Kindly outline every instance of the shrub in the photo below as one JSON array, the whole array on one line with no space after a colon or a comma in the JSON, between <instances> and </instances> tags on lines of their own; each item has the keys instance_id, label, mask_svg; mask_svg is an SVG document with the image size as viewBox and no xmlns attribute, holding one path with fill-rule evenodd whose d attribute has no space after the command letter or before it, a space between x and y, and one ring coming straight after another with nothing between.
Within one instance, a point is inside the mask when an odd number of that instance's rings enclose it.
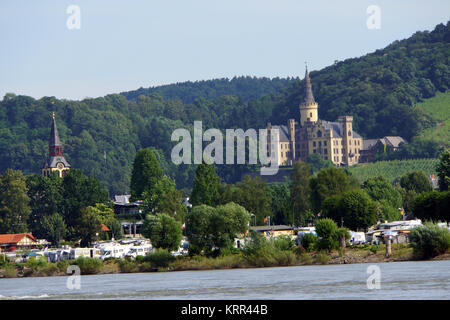
<instances>
[{"instance_id":1,"label":"shrub","mask_svg":"<svg viewBox=\"0 0 450 320\"><path fill-rule=\"evenodd\" d=\"M301 240L301 244L304 249L308 252L315 250L317 243L318 239L317 236L312 233L307 233L305 234L304 234Z\"/></svg>"},{"instance_id":2,"label":"shrub","mask_svg":"<svg viewBox=\"0 0 450 320\"><path fill-rule=\"evenodd\" d=\"M327 218L321 219L317 222L315 226L316 232L319 238L318 241L318 248L330 251L333 249L338 247L338 241L336 236L338 228L335 222L332 219Z\"/></svg>"},{"instance_id":3,"label":"shrub","mask_svg":"<svg viewBox=\"0 0 450 320\"><path fill-rule=\"evenodd\" d=\"M58 273L59 271L59 270L56 264L52 263L48 263L48 264L38 269L35 273L39 276L52 276Z\"/></svg>"},{"instance_id":4,"label":"shrub","mask_svg":"<svg viewBox=\"0 0 450 320\"><path fill-rule=\"evenodd\" d=\"M69 265L69 261L65 260L59 260L56 264L57 267L60 272L62 272L66 273L67 269L68 268L70 264Z\"/></svg>"},{"instance_id":5,"label":"shrub","mask_svg":"<svg viewBox=\"0 0 450 320\"><path fill-rule=\"evenodd\" d=\"M312 257L309 255L305 253L303 253L302 255L301 253L300 259L301 263L306 264L311 264L312 262Z\"/></svg>"},{"instance_id":6,"label":"shrub","mask_svg":"<svg viewBox=\"0 0 450 320\"><path fill-rule=\"evenodd\" d=\"M16 268L15 267L11 265L7 265L5 268L4 275L5 278L16 278L18 273Z\"/></svg>"},{"instance_id":7,"label":"shrub","mask_svg":"<svg viewBox=\"0 0 450 320\"><path fill-rule=\"evenodd\" d=\"M413 251L416 256L423 259L431 258L444 253L450 248L450 232L448 229L440 227L436 224L428 222L421 226L415 228L411 231L410 240Z\"/></svg>"},{"instance_id":8,"label":"shrub","mask_svg":"<svg viewBox=\"0 0 450 320\"><path fill-rule=\"evenodd\" d=\"M42 268L44 267L48 264L47 260L43 257L35 258L37 257L32 257L26 262L26 266L30 268L34 271L39 270L37 269Z\"/></svg>"},{"instance_id":9,"label":"shrub","mask_svg":"<svg viewBox=\"0 0 450 320\"><path fill-rule=\"evenodd\" d=\"M139 268L138 264L133 261L131 261L128 259L124 259L119 261L119 267L121 272L128 273L136 272L140 269Z\"/></svg>"},{"instance_id":10,"label":"shrub","mask_svg":"<svg viewBox=\"0 0 450 320\"><path fill-rule=\"evenodd\" d=\"M176 259L175 258L168 250L164 249L155 249L154 251L149 253L145 256L143 261L145 262L149 262L150 263L152 267L168 267L170 263L174 261Z\"/></svg>"},{"instance_id":11,"label":"shrub","mask_svg":"<svg viewBox=\"0 0 450 320\"><path fill-rule=\"evenodd\" d=\"M330 260L330 256L325 253L321 253L323 252L316 254L315 259L316 263L323 264L328 264L328 263Z\"/></svg>"},{"instance_id":12,"label":"shrub","mask_svg":"<svg viewBox=\"0 0 450 320\"><path fill-rule=\"evenodd\" d=\"M1 267L5 266L9 264L9 260L6 255L0 254L0 267Z\"/></svg>"},{"instance_id":13,"label":"shrub","mask_svg":"<svg viewBox=\"0 0 450 320\"><path fill-rule=\"evenodd\" d=\"M276 249L283 251L289 251L293 250L294 246L294 242L290 236L288 235L280 235L272 240L274 245Z\"/></svg>"},{"instance_id":14,"label":"shrub","mask_svg":"<svg viewBox=\"0 0 450 320\"><path fill-rule=\"evenodd\" d=\"M80 269L81 274L94 274L99 272L103 265L103 261L99 259L91 258L80 257L73 261L73 264L78 266Z\"/></svg>"}]
</instances>

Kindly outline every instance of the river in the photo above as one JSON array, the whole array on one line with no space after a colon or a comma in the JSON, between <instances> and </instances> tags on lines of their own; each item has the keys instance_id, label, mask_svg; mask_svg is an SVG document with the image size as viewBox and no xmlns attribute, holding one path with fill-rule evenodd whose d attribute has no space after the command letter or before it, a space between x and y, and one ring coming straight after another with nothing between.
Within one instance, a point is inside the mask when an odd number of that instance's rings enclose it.
<instances>
[{"instance_id":1,"label":"river","mask_svg":"<svg viewBox=\"0 0 450 320\"><path fill-rule=\"evenodd\" d=\"M368 289L368 278L372 276L372 272L368 272L368 268L371 264L323 265L267 268L218 270L121 274L90 275L80 276L80 289L68 289L67 284L68 277L45 277L0 279L0 299L169 299L174 300L183 299L271 299L280 300L305 299L450 299L450 259L445 261L397 262L373 264L379 268L379 288ZM371 278L369 284L377 284Z\"/></svg>"}]
</instances>

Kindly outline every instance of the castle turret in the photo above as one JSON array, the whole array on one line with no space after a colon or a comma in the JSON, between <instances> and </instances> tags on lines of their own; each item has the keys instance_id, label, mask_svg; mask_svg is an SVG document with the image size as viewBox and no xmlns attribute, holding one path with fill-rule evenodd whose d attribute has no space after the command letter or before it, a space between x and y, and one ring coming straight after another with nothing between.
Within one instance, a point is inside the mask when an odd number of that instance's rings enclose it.
<instances>
[{"instance_id":1,"label":"castle turret","mask_svg":"<svg viewBox=\"0 0 450 320\"><path fill-rule=\"evenodd\" d=\"M313 96L311 83L307 68L306 67L305 76L305 96L304 100L300 105L300 116L301 126L304 126L306 122L312 122L314 123L318 121L318 105L315 101Z\"/></svg>"}]
</instances>

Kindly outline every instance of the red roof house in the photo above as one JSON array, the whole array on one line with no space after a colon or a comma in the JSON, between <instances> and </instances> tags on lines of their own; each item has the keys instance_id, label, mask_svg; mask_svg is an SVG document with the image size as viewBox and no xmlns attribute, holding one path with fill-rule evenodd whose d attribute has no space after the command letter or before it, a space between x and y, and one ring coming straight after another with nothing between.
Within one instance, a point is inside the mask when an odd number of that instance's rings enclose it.
<instances>
[{"instance_id":1,"label":"red roof house","mask_svg":"<svg viewBox=\"0 0 450 320\"><path fill-rule=\"evenodd\" d=\"M30 233L21 233L19 234L0 234L0 247L3 249L7 249L14 246L14 247L19 248L29 248L38 245L38 243L34 236Z\"/></svg>"}]
</instances>

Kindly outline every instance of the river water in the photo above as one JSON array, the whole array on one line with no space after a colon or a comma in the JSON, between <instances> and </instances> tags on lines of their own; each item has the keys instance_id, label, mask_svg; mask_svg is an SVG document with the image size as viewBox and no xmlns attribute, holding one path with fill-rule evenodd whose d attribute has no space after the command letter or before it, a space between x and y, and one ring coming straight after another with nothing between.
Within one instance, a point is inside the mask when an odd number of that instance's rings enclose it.
<instances>
[{"instance_id":1,"label":"river water","mask_svg":"<svg viewBox=\"0 0 450 320\"><path fill-rule=\"evenodd\" d=\"M374 276L368 269L371 264L324 265L268 268L196 271L98 275L80 276L80 289L68 289L67 284L68 277L47 277L0 279L0 299L169 299L224 299L272 299L276 300L309 299L450 299L450 260L445 261L399 262L373 264L379 267L379 288L368 289L368 279ZM376 281L371 278L369 284L373 288Z\"/></svg>"}]
</instances>

